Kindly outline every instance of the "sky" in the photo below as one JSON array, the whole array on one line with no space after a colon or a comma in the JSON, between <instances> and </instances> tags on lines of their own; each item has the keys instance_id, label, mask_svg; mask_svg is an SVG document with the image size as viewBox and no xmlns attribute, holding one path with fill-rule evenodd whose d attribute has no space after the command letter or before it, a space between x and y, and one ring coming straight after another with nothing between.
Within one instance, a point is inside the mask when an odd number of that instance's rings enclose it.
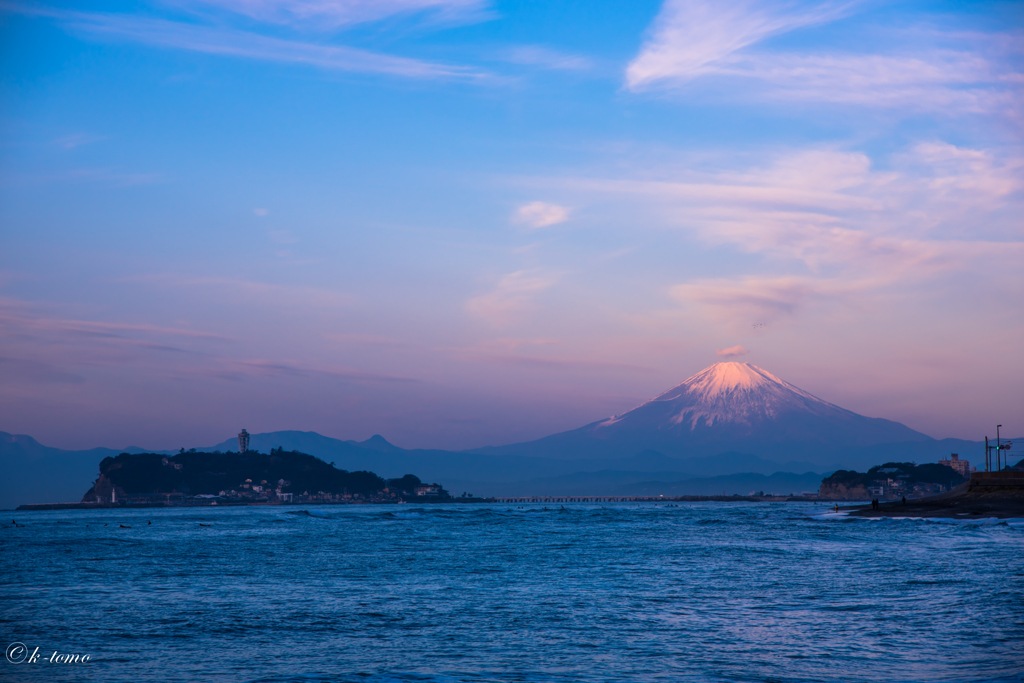
<instances>
[{"instance_id":1,"label":"sky","mask_svg":"<svg viewBox=\"0 0 1024 683\"><path fill-rule=\"evenodd\" d=\"M482 0L182 0L63 2L0 2L0 429L62 448L212 446L239 431L309 430L358 441L379 433L402 447L465 449L537 438L624 412L718 361L748 361L830 402L865 415L896 420L932 436L979 439L1024 429L1024 2L775 2L720 0L506 2Z\"/></svg>"}]
</instances>

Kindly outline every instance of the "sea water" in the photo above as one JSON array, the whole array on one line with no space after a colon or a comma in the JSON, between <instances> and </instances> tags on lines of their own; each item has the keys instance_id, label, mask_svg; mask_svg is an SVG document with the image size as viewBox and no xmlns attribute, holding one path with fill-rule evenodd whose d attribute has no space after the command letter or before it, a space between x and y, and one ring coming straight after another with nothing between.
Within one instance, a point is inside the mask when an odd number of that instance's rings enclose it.
<instances>
[{"instance_id":1,"label":"sea water","mask_svg":"<svg viewBox=\"0 0 1024 683\"><path fill-rule=\"evenodd\" d=\"M15 681L552 681L969 681L1024 680L1024 522L988 520L954 523L907 519L864 520L829 515L824 505L795 503L299 506L16 512L0 531L2 646L22 642L36 661L0 661L0 679ZM89 662L62 663L64 655L89 655Z\"/></svg>"}]
</instances>

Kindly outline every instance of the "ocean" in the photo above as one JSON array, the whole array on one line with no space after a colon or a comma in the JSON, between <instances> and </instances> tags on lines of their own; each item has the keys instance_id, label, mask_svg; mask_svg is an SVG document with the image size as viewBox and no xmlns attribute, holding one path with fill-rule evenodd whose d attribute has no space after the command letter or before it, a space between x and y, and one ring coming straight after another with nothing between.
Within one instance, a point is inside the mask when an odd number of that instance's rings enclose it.
<instances>
[{"instance_id":1,"label":"ocean","mask_svg":"<svg viewBox=\"0 0 1024 683\"><path fill-rule=\"evenodd\" d=\"M862 520L828 514L826 505L805 503L628 504L309 506L10 512L2 528L0 619L8 655L21 662L0 661L0 680L15 681L449 682L478 681L1024 681L1024 520L963 522L902 519ZM76 654L90 659L65 664L61 656Z\"/></svg>"}]
</instances>

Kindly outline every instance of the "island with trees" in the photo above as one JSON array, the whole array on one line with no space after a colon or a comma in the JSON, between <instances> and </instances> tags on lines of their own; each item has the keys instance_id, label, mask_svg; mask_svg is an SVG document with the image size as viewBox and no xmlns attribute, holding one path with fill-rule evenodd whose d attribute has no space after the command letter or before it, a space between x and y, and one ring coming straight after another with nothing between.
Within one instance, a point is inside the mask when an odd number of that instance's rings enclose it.
<instances>
[{"instance_id":1,"label":"island with trees","mask_svg":"<svg viewBox=\"0 0 1024 683\"><path fill-rule=\"evenodd\" d=\"M78 504L32 505L25 508L96 506L238 505L306 503L430 503L455 501L439 483L427 484L411 473L397 479L385 479L370 471L346 471L309 454L277 448L267 454L249 450L243 452L199 452L193 449L170 456L156 453L123 454L103 459L99 466L99 476Z\"/></svg>"}]
</instances>

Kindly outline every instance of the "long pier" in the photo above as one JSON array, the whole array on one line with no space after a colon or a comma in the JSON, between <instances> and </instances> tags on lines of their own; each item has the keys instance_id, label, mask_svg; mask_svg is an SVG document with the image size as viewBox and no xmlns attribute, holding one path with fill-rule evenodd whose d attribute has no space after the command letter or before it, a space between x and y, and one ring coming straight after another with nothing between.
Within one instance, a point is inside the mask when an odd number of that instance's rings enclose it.
<instances>
[{"instance_id":1,"label":"long pier","mask_svg":"<svg viewBox=\"0 0 1024 683\"><path fill-rule=\"evenodd\" d=\"M602 503L665 500L665 497L640 497L618 496L540 496L529 496L525 497L496 497L491 500L501 503Z\"/></svg>"},{"instance_id":2,"label":"long pier","mask_svg":"<svg viewBox=\"0 0 1024 683\"><path fill-rule=\"evenodd\" d=\"M713 501L738 502L745 501L775 501L795 499L804 500L804 497L774 496L753 497L736 495L730 496L717 495L713 496L687 495L677 496L665 496L660 496L505 496L501 496L485 499L489 502L504 503L613 503L640 502L690 502Z\"/></svg>"}]
</instances>

